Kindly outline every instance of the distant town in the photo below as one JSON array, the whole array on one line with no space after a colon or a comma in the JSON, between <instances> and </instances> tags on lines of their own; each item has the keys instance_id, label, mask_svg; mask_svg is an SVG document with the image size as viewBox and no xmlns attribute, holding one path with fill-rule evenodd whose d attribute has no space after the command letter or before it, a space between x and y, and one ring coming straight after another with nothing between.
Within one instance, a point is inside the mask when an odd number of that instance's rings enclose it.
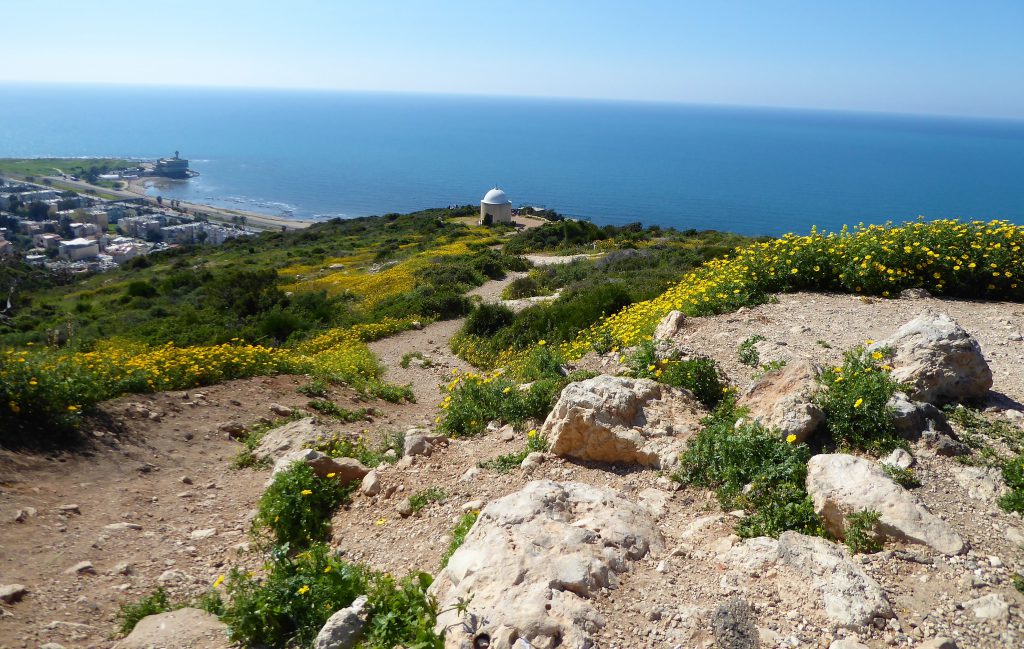
<instances>
[{"instance_id":1,"label":"distant town","mask_svg":"<svg viewBox=\"0 0 1024 649\"><path fill-rule=\"evenodd\" d=\"M156 203L145 197L121 197L101 198L91 191L73 189L66 185L55 187L49 178L37 183L32 177L17 180L0 175L0 258L20 257L27 263L60 272L78 273L101 272L112 269L136 257L182 245L218 245L232 238L256 235L257 231L247 226L245 216L236 217L232 224L211 222L207 214L183 208L177 201L158 199ZM105 179L129 179L152 175L185 179L194 173L188 169L188 162L175 153L174 157L119 170L101 177ZM79 181L72 176L68 180Z\"/></svg>"}]
</instances>

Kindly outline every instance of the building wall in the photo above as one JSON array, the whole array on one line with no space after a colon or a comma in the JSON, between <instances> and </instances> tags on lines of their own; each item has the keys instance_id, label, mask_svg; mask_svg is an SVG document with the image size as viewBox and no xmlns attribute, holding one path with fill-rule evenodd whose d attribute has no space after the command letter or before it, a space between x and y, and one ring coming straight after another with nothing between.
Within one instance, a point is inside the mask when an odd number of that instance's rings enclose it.
<instances>
[{"instance_id":1,"label":"building wall","mask_svg":"<svg viewBox=\"0 0 1024 649\"><path fill-rule=\"evenodd\" d=\"M490 204L481 202L479 222L483 225L486 214L490 214L492 218L492 222L496 224L501 223L509 224L512 222L511 203L501 204Z\"/></svg>"}]
</instances>

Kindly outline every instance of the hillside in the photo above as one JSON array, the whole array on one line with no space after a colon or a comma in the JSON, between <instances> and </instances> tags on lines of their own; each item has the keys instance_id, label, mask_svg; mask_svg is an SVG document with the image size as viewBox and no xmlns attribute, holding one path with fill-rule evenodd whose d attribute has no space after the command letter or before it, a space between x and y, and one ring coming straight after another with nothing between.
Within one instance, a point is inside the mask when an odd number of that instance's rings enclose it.
<instances>
[{"instance_id":1,"label":"hillside","mask_svg":"<svg viewBox=\"0 0 1024 649\"><path fill-rule=\"evenodd\" d=\"M330 615L368 594L361 615L335 615L333 633L360 627L361 646L1004 647L1024 643L1024 361L1024 295L1015 278L1024 232L1010 224L935 222L754 242L723 234L553 224L519 234L467 227L445 212L428 212L333 223L213 250L182 250L121 271L61 284L38 280L18 298L18 310L0 339L8 349L0 366L4 432L0 585L23 584L3 601L0 643L15 646L114 646L121 623L188 603L216 614L164 636L133 637L117 646L229 646L228 629L240 645L310 646Z\"/></svg>"}]
</instances>

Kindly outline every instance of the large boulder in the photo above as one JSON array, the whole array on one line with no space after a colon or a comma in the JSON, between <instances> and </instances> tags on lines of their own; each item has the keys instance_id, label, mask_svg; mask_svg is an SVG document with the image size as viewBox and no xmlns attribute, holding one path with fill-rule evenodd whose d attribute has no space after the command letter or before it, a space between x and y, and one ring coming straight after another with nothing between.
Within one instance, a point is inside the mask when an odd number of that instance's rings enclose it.
<instances>
[{"instance_id":1,"label":"large boulder","mask_svg":"<svg viewBox=\"0 0 1024 649\"><path fill-rule=\"evenodd\" d=\"M912 399L938 405L955 401L979 399L985 397L993 382L992 373L977 341L947 315L928 311L905 324L889 339L876 342L869 346L870 352L885 347L893 349L893 379L910 386L909 395Z\"/></svg>"},{"instance_id":2,"label":"large boulder","mask_svg":"<svg viewBox=\"0 0 1024 649\"><path fill-rule=\"evenodd\" d=\"M552 454L581 460L667 468L675 463L687 439L700 429L700 421L707 413L689 391L674 388L651 380L602 375L566 386L540 431L550 441Z\"/></svg>"},{"instance_id":3,"label":"large boulder","mask_svg":"<svg viewBox=\"0 0 1024 649\"><path fill-rule=\"evenodd\" d=\"M522 490L487 504L464 541L431 587L443 613L437 617L437 631L447 628L446 648L472 649L474 639L486 633L492 649L509 649L519 638L535 649L594 647L593 633L606 624L590 600L603 589L615 587L618 574L629 570L631 563L662 547L662 539L650 514L641 507L623 499L610 490L579 483L559 483L545 480L528 483ZM464 615L454 610L454 605L473 596Z\"/></svg>"},{"instance_id":4,"label":"large boulder","mask_svg":"<svg viewBox=\"0 0 1024 649\"><path fill-rule=\"evenodd\" d=\"M115 645L115 649L173 649L183 647L189 647L193 649L226 649L233 645L228 639L228 626L218 620L216 616L197 608L183 608L174 611L148 616L139 621L131 633Z\"/></svg>"},{"instance_id":5,"label":"large boulder","mask_svg":"<svg viewBox=\"0 0 1024 649\"><path fill-rule=\"evenodd\" d=\"M881 516L875 527L876 533L894 540L927 545L944 554L955 555L966 551L966 545L961 535L947 523L929 512L911 493L892 480L874 463L866 459L844 454L822 454L812 457L808 464L807 489L812 499L815 511L821 518L826 529L839 539L844 537L847 515L864 510L877 511Z\"/></svg>"},{"instance_id":6,"label":"large boulder","mask_svg":"<svg viewBox=\"0 0 1024 649\"><path fill-rule=\"evenodd\" d=\"M777 429L784 439L795 434L797 442L804 442L825 420L824 412L814 403L814 396L820 388L818 381L821 369L817 366L804 360L795 360L778 369L767 373L748 388L737 401L737 407L746 408L753 419L767 428Z\"/></svg>"},{"instance_id":7,"label":"large boulder","mask_svg":"<svg viewBox=\"0 0 1024 649\"><path fill-rule=\"evenodd\" d=\"M762 537L749 539L735 546L725 556L725 563L732 567L724 582L739 589L743 589L767 578L771 578L790 611L815 610L837 625L854 628L870 624L876 618L892 618L894 614L882 588L838 545L822 538L802 535L795 532L785 532L777 539Z\"/></svg>"},{"instance_id":8,"label":"large boulder","mask_svg":"<svg viewBox=\"0 0 1024 649\"><path fill-rule=\"evenodd\" d=\"M286 453L302 448L315 442L318 437L325 435L327 431L319 426L315 417L308 417L292 421L272 429L265 434L258 445L252 453L257 459L275 461Z\"/></svg>"}]
</instances>

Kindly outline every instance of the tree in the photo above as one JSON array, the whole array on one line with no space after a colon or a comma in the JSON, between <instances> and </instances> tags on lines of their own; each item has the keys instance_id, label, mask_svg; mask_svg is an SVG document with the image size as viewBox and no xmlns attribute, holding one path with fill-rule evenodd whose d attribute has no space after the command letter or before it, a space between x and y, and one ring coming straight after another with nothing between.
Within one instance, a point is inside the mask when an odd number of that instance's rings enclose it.
<instances>
[{"instance_id":1,"label":"tree","mask_svg":"<svg viewBox=\"0 0 1024 649\"><path fill-rule=\"evenodd\" d=\"M163 200L162 196L157 196L156 200L157 200L158 205L163 205Z\"/></svg>"}]
</instances>

